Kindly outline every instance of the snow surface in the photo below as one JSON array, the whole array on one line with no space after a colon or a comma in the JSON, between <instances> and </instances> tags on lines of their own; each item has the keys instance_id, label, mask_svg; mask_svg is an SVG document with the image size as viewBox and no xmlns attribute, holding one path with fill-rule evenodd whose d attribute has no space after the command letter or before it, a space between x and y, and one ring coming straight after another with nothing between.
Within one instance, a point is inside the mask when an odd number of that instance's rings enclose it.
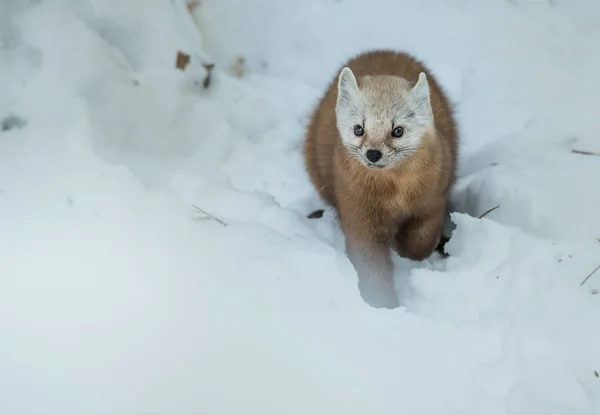
<instances>
[{"instance_id":1,"label":"snow surface","mask_svg":"<svg viewBox=\"0 0 600 415\"><path fill-rule=\"evenodd\" d=\"M402 0L205 0L194 10L198 31L181 1L145 0L1 0L0 5L0 203L0 415L271 414L599 415L600 407L600 272L581 283L600 262L600 156L572 153L572 149L598 153L600 5L594 0L453 0L429 2ZM342 237L330 210L319 220L306 219L307 212L322 207L304 172L300 150L308 114L341 63L359 51L376 46L410 50L430 65L456 103L463 137L460 176L453 197L455 227L445 261L435 257L418 265L397 259L398 292L404 308L378 311L365 305L357 292L357 276L344 253ZM185 72L173 68L177 49L193 54ZM208 90L201 87L207 58L217 63ZM231 67L239 55L245 58L245 74L237 79ZM194 205L224 222L206 220ZM481 220L476 217L495 205L501 206Z\"/></svg>"}]
</instances>

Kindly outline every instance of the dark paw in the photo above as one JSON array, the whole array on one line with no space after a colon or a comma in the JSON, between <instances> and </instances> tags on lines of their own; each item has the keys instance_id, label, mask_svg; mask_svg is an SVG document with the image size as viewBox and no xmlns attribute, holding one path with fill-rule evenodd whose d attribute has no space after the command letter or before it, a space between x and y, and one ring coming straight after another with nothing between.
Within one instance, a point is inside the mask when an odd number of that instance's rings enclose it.
<instances>
[{"instance_id":1,"label":"dark paw","mask_svg":"<svg viewBox=\"0 0 600 415\"><path fill-rule=\"evenodd\" d=\"M444 257L449 257L449 254L445 251L445 247L448 242L449 242L450 238L443 235L442 235L438 244L436 248L436 252L437 252Z\"/></svg>"},{"instance_id":2,"label":"dark paw","mask_svg":"<svg viewBox=\"0 0 600 415\"><path fill-rule=\"evenodd\" d=\"M308 215L307 214L307 218L313 219L320 218L324 215L324 211L325 210L321 209L313 212Z\"/></svg>"}]
</instances>

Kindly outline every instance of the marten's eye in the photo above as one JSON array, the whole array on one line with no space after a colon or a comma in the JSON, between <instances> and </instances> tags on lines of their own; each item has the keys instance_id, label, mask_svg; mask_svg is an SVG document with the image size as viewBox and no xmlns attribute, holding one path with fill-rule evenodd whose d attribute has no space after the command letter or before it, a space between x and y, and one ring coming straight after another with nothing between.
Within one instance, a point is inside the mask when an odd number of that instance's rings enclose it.
<instances>
[{"instance_id":1,"label":"marten's eye","mask_svg":"<svg viewBox=\"0 0 600 415\"><path fill-rule=\"evenodd\" d=\"M355 125L354 128L354 134L359 137L364 135L364 128L359 125Z\"/></svg>"},{"instance_id":2,"label":"marten's eye","mask_svg":"<svg viewBox=\"0 0 600 415\"><path fill-rule=\"evenodd\" d=\"M398 126L399 127L394 128L392 132L392 136L398 138L402 137L402 136L404 132L402 127Z\"/></svg>"}]
</instances>

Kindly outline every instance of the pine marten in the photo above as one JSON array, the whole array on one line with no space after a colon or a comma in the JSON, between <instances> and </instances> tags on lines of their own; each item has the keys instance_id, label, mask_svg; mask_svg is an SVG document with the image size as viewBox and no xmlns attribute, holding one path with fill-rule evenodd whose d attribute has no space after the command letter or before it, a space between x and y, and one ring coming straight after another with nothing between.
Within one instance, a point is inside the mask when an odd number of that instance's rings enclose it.
<instances>
[{"instance_id":1,"label":"pine marten","mask_svg":"<svg viewBox=\"0 0 600 415\"><path fill-rule=\"evenodd\" d=\"M340 70L317 105L307 127L304 154L306 169L321 198L337 212L346 241L346 252L359 277L359 289L363 300L375 308L394 308L399 306L393 282L393 269L390 253L393 248L401 257L420 262L431 255L440 241L450 190L455 180L459 137L452 106L441 86L425 65L407 53L388 50L376 50L363 53L349 60Z\"/></svg>"}]
</instances>

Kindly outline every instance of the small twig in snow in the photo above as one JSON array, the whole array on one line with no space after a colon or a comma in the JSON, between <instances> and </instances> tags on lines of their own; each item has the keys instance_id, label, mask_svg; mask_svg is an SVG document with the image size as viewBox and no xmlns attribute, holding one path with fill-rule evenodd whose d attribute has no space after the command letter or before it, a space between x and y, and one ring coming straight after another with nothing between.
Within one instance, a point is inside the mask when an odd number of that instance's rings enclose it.
<instances>
[{"instance_id":1,"label":"small twig in snow","mask_svg":"<svg viewBox=\"0 0 600 415\"><path fill-rule=\"evenodd\" d=\"M493 211L500 207L500 205L497 206L492 208L485 212L481 215L480 214L479 219L483 218L484 217Z\"/></svg>"},{"instance_id":2,"label":"small twig in snow","mask_svg":"<svg viewBox=\"0 0 600 415\"><path fill-rule=\"evenodd\" d=\"M584 285L591 277L596 272L600 269L600 263L581 283L580 286Z\"/></svg>"},{"instance_id":3,"label":"small twig in snow","mask_svg":"<svg viewBox=\"0 0 600 415\"><path fill-rule=\"evenodd\" d=\"M207 74L203 82L203 86L206 90L210 85L211 81L211 75L215 65L214 63L206 64L207 63L203 64L204 68L207 70Z\"/></svg>"},{"instance_id":4,"label":"small twig in snow","mask_svg":"<svg viewBox=\"0 0 600 415\"><path fill-rule=\"evenodd\" d=\"M577 154L583 155L600 156L600 153L592 152L583 150L571 149L572 153Z\"/></svg>"},{"instance_id":5,"label":"small twig in snow","mask_svg":"<svg viewBox=\"0 0 600 415\"><path fill-rule=\"evenodd\" d=\"M201 218L196 218L196 220L213 220L219 223L224 226L228 226L228 224L222 220L210 214L196 205L193 205L194 208L204 215L206 216Z\"/></svg>"}]
</instances>

